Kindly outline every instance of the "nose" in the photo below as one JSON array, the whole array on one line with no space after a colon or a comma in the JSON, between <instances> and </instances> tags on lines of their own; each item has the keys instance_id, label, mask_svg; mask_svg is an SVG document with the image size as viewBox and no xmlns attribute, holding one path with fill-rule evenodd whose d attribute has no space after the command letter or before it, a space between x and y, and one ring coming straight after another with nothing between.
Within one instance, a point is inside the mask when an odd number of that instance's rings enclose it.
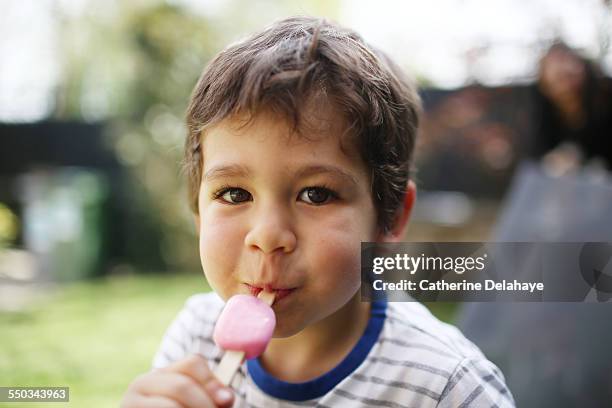
<instances>
[{"instance_id":1,"label":"nose","mask_svg":"<svg viewBox=\"0 0 612 408\"><path fill-rule=\"evenodd\" d=\"M257 249L265 253L272 253L276 251L281 251L287 253L292 252L295 248L297 239L292 227L290 214L284 212L277 206L273 206L260 210L255 216L255 221L252 227L245 237L245 244L247 247Z\"/></svg>"}]
</instances>

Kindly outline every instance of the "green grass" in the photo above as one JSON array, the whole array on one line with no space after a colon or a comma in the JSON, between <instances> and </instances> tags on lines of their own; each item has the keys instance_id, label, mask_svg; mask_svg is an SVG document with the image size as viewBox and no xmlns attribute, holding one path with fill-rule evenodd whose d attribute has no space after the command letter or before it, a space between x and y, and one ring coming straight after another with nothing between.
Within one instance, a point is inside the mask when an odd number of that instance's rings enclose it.
<instances>
[{"instance_id":1,"label":"green grass","mask_svg":"<svg viewBox=\"0 0 612 408\"><path fill-rule=\"evenodd\" d=\"M166 329L190 294L209 290L201 274L194 273L187 275L161 275L115 276L98 280L62 286L26 310L18 312L0 312L0 386L70 386L70 403L21 403L11 405L23 408L38 407L71 407L104 408L117 406L128 384L139 374L149 370L152 358ZM429 303L428 307L443 320L452 320L456 306L449 303ZM10 406L0 402L0 407Z\"/></svg>"},{"instance_id":2,"label":"green grass","mask_svg":"<svg viewBox=\"0 0 612 408\"><path fill-rule=\"evenodd\" d=\"M114 277L65 286L26 310L19 312L0 312L0 386L70 386L70 403L18 403L18 407L117 407L127 386L135 376L150 369L151 361L165 330L188 296L194 293L208 290L203 277L196 273L188 275L179 275Z\"/></svg>"},{"instance_id":3,"label":"green grass","mask_svg":"<svg viewBox=\"0 0 612 408\"><path fill-rule=\"evenodd\" d=\"M457 311L458 311L459 303L455 302L424 302L424 305L437 317L441 320L447 322L452 323L455 319Z\"/></svg>"}]
</instances>

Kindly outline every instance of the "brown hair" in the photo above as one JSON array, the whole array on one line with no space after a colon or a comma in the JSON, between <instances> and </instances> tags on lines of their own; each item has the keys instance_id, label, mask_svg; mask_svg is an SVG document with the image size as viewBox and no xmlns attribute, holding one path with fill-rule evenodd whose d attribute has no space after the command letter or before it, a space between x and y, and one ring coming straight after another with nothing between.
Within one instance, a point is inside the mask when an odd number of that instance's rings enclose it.
<instances>
[{"instance_id":1,"label":"brown hair","mask_svg":"<svg viewBox=\"0 0 612 408\"><path fill-rule=\"evenodd\" d=\"M420 102L417 92L393 62L382 53L367 45L357 33L322 19L307 17L292 17L275 23L254 36L230 46L219 53L204 70L192 94L186 117L188 133L185 149L185 167L192 211L198 214L198 195L202 174L201 134L204 129L238 113L249 113L252 117L259 109L266 108L278 112L291 121L295 130L299 130L301 121L300 112L310 98L323 94L346 118L348 126L347 132L354 136L361 156L371 172L372 195L377 211L379 229L388 232L392 226L398 209L402 203L410 175L412 152L414 148Z\"/></svg>"}]
</instances>

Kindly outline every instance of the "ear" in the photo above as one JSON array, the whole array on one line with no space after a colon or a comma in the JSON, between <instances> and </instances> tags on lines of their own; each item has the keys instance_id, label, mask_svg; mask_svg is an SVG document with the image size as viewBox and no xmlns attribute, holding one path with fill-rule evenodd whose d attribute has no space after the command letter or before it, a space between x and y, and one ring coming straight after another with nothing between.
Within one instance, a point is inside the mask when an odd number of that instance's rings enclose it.
<instances>
[{"instance_id":1,"label":"ear","mask_svg":"<svg viewBox=\"0 0 612 408\"><path fill-rule=\"evenodd\" d=\"M394 224L392 227L391 231L381 235L379 241L382 242L398 242L402 241L416 198L416 186L411 179L407 184L406 190L402 204L398 211Z\"/></svg>"}]
</instances>

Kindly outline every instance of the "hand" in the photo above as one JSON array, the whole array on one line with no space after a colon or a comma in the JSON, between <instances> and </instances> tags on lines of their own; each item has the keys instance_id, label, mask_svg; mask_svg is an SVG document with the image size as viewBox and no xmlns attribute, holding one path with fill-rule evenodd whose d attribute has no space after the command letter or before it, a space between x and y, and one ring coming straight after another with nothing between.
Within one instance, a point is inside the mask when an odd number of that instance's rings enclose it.
<instances>
[{"instance_id":1,"label":"hand","mask_svg":"<svg viewBox=\"0 0 612 408\"><path fill-rule=\"evenodd\" d=\"M542 163L545 171L552 176L562 176L568 174L575 173L581 165L583 157L582 152L578 146L574 144L566 142L552 150L542 157Z\"/></svg>"},{"instance_id":2,"label":"hand","mask_svg":"<svg viewBox=\"0 0 612 408\"><path fill-rule=\"evenodd\" d=\"M232 407L234 396L230 388L222 385L211 372L204 357L197 355L193 355L162 369L157 369L137 377L128 387L121 404L121 408L179 408Z\"/></svg>"}]
</instances>

